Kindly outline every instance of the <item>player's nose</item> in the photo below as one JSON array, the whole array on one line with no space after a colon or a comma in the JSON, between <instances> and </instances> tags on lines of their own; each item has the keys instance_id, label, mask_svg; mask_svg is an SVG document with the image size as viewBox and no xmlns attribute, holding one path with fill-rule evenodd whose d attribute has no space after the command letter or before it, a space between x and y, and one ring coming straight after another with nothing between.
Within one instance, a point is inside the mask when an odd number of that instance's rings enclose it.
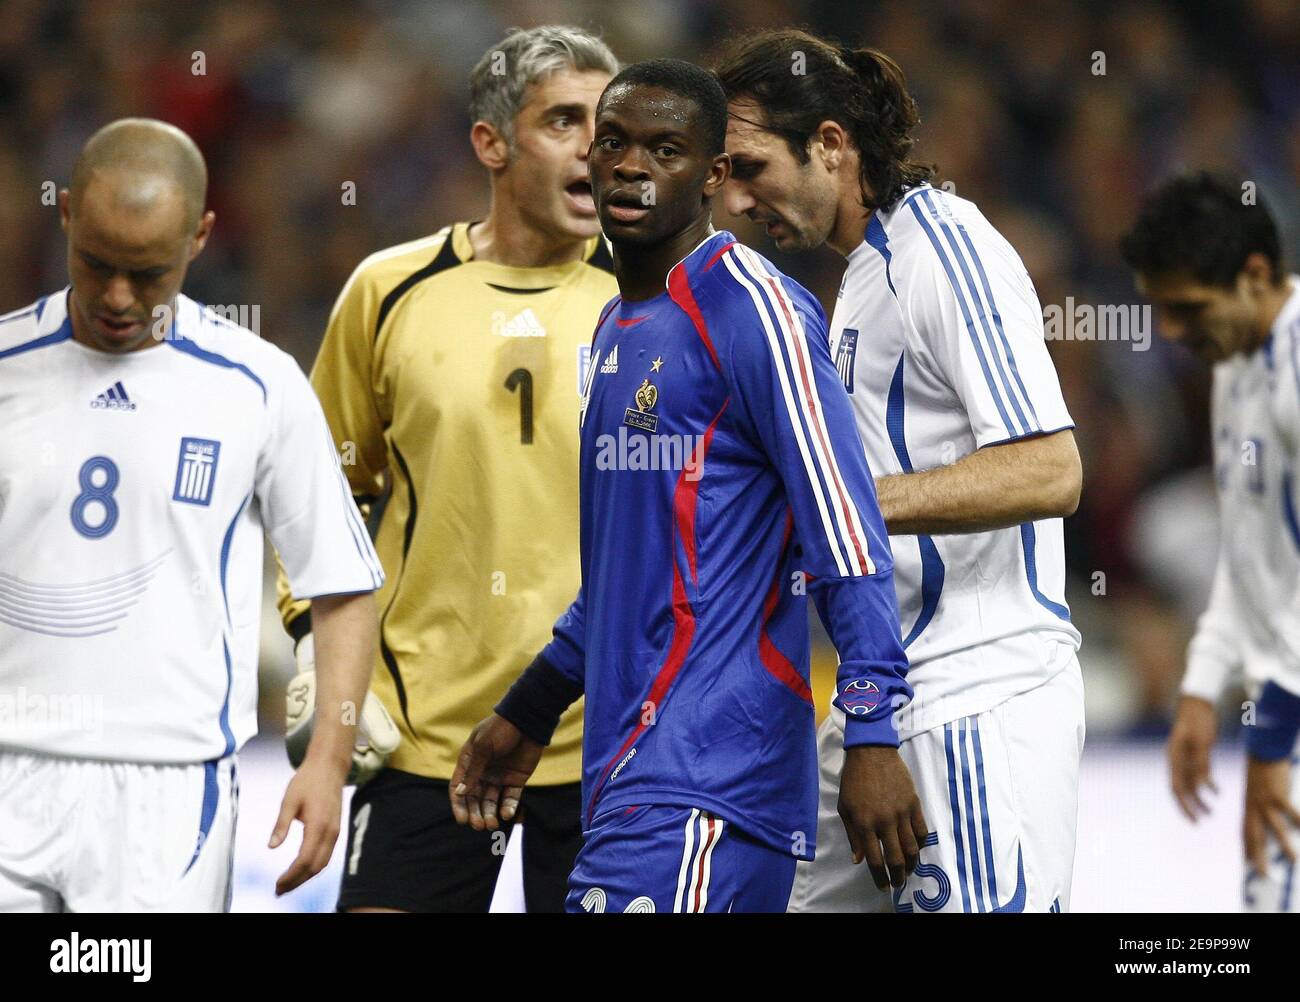
<instances>
[{"instance_id":1,"label":"player's nose","mask_svg":"<svg viewBox=\"0 0 1300 1002\"><path fill-rule=\"evenodd\" d=\"M102 298L106 308L115 313L124 313L133 305L135 298L129 279L123 274L118 274L110 278L107 284Z\"/></svg>"},{"instance_id":2,"label":"player's nose","mask_svg":"<svg viewBox=\"0 0 1300 1002\"><path fill-rule=\"evenodd\" d=\"M724 206L727 212L734 216L741 216L756 206L756 201L743 184L733 180L729 180L725 183L723 192Z\"/></svg>"},{"instance_id":3,"label":"player's nose","mask_svg":"<svg viewBox=\"0 0 1300 1002\"><path fill-rule=\"evenodd\" d=\"M644 178L649 176L648 159L644 151L637 146L630 144L625 151L623 156L614 167L614 172L617 177L626 180Z\"/></svg>"}]
</instances>

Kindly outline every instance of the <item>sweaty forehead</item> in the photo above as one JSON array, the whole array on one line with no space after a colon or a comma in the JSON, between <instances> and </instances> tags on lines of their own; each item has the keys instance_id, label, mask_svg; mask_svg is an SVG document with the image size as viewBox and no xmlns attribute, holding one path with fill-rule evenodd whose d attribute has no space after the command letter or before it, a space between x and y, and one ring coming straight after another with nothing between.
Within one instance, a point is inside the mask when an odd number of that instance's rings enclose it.
<instances>
[{"instance_id":1,"label":"sweaty forehead","mask_svg":"<svg viewBox=\"0 0 1300 1002\"><path fill-rule=\"evenodd\" d=\"M627 83L615 86L605 92L598 110L598 120L609 121L644 127L672 127L685 131L692 128L695 109L694 102L689 98L659 86Z\"/></svg>"}]
</instances>

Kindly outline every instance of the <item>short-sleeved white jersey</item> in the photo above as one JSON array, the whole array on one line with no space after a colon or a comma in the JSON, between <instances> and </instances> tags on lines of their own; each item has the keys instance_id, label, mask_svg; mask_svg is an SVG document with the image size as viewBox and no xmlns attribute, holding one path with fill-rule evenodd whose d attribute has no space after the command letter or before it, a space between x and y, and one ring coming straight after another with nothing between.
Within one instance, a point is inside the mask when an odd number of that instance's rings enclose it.
<instances>
[{"instance_id":1,"label":"short-sleeved white jersey","mask_svg":"<svg viewBox=\"0 0 1300 1002\"><path fill-rule=\"evenodd\" d=\"M1296 481L1300 468L1300 276L1289 276L1291 291L1262 346L1249 354L1235 356L1214 365L1211 407L1214 458L1220 514L1220 543L1209 605L1201 617L1189 651L1182 691L1214 701L1238 670L1253 689L1269 681L1300 695L1300 528Z\"/></svg>"},{"instance_id":2,"label":"short-sleeved white jersey","mask_svg":"<svg viewBox=\"0 0 1300 1002\"><path fill-rule=\"evenodd\" d=\"M860 432L875 476L923 471L952 463L982 447L1073 427L1044 339L1042 311L1030 278L1016 252L971 202L925 184L909 190L891 209L873 212L862 243L850 255L831 324L831 350L852 400ZM918 703L929 703L929 726L979 711L1037 685L1061 668L1081 642L1066 605L1062 520L1045 519L995 531L944 536L891 536L901 625ZM998 641L998 653L983 647Z\"/></svg>"},{"instance_id":3,"label":"short-sleeved white jersey","mask_svg":"<svg viewBox=\"0 0 1300 1002\"><path fill-rule=\"evenodd\" d=\"M123 355L100 352L73 340L66 288L0 320L0 745L59 755L145 762L193 763L228 756L256 732L256 692L264 530L279 552L298 597L371 591L383 583L382 569L351 498L320 407L293 358L182 295L176 300L174 328L163 343Z\"/></svg>"}]
</instances>

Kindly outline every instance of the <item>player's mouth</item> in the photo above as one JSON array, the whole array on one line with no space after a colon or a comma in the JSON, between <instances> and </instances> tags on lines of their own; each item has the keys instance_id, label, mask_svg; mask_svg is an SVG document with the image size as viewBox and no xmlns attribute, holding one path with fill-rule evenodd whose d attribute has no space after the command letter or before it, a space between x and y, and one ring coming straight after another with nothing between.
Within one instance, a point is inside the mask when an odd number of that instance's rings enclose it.
<instances>
[{"instance_id":1,"label":"player's mouth","mask_svg":"<svg viewBox=\"0 0 1300 1002\"><path fill-rule=\"evenodd\" d=\"M606 215L618 223L632 224L641 220L650 212L650 208L645 204L640 194L621 190L607 193L603 201L603 210Z\"/></svg>"},{"instance_id":2,"label":"player's mouth","mask_svg":"<svg viewBox=\"0 0 1300 1002\"><path fill-rule=\"evenodd\" d=\"M774 238L778 230L783 226L783 222L779 217L769 218L750 216L752 222L758 225L763 225L767 236Z\"/></svg>"},{"instance_id":3,"label":"player's mouth","mask_svg":"<svg viewBox=\"0 0 1300 1002\"><path fill-rule=\"evenodd\" d=\"M113 341L126 341L136 336L143 330L143 325L140 321L127 317L118 318L103 314L95 314L93 318L93 325L97 334L106 340Z\"/></svg>"},{"instance_id":4,"label":"player's mouth","mask_svg":"<svg viewBox=\"0 0 1300 1002\"><path fill-rule=\"evenodd\" d=\"M571 207L577 214L587 216L596 216L596 209L590 182L583 179L570 182L564 189L566 199Z\"/></svg>"}]
</instances>

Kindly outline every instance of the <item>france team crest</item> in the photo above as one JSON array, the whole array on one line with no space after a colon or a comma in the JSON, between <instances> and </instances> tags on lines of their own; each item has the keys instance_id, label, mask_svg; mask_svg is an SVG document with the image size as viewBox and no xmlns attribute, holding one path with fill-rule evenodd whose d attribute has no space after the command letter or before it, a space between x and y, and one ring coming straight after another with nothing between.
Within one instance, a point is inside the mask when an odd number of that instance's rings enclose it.
<instances>
[{"instance_id":1,"label":"france team crest","mask_svg":"<svg viewBox=\"0 0 1300 1002\"><path fill-rule=\"evenodd\" d=\"M858 330L845 329L841 332L836 355L836 367L848 393L852 395L854 384L854 365L858 336Z\"/></svg>"},{"instance_id":2,"label":"france team crest","mask_svg":"<svg viewBox=\"0 0 1300 1002\"><path fill-rule=\"evenodd\" d=\"M221 444L213 440L185 437L181 441L173 500L203 506L210 504L215 481Z\"/></svg>"}]
</instances>

